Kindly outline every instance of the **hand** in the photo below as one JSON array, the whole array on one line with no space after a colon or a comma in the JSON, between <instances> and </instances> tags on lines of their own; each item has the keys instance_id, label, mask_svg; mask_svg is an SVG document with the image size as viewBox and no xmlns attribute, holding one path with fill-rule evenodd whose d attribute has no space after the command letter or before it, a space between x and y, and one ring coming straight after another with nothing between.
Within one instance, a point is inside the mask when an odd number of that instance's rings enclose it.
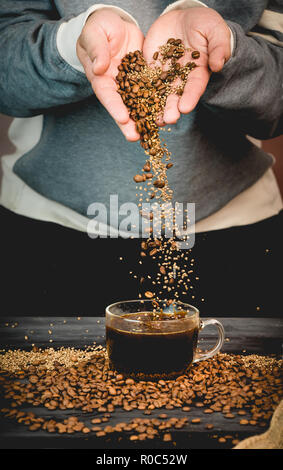
<instances>
[{"instance_id":1,"label":"hand","mask_svg":"<svg viewBox=\"0 0 283 470\"><path fill-rule=\"evenodd\" d=\"M121 60L129 51L142 50L142 46L144 38L142 33L136 25L125 21L117 14L107 9L102 9L93 13L88 19L77 42L77 55L85 70L86 75L91 84L95 94L99 100L116 122L128 141L137 141L140 136L136 130L134 121L130 119L128 111L122 100L121 96L117 92L117 85L115 80Z\"/></svg>"},{"instance_id":2,"label":"hand","mask_svg":"<svg viewBox=\"0 0 283 470\"><path fill-rule=\"evenodd\" d=\"M185 46L200 52L200 58L194 61L198 66L189 74L187 82L185 86L183 95L180 97L174 94L168 96L163 119L166 124L174 124L179 118L181 113L185 114L190 112L194 109L205 90L209 80L211 72L218 72L223 68L224 64L231 56L230 45L230 30L223 18L213 9L202 7L197 7L184 10L175 10L163 15L157 19L148 32L144 42L143 51L144 56L148 63L152 63L152 59L154 52L158 50L158 47L166 43L169 38L181 39ZM187 52L182 58L180 63L184 64L190 60L192 61L191 53Z\"/></svg>"}]
</instances>

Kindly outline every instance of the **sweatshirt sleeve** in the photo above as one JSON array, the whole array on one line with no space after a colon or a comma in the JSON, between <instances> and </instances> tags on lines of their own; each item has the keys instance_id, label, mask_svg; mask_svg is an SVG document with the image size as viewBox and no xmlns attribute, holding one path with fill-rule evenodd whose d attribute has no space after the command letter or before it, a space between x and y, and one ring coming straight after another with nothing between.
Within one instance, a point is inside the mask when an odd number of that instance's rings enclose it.
<instances>
[{"instance_id":1,"label":"sweatshirt sleeve","mask_svg":"<svg viewBox=\"0 0 283 470\"><path fill-rule=\"evenodd\" d=\"M234 50L232 56L224 66L221 72L212 74L205 93L201 99L202 103L220 116L243 132L259 139L267 139L283 134L283 14L278 11L264 10L262 17L255 28L246 34L240 25L231 21L227 21L234 37Z\"/></svg>"},{"instance_id":2,"label":"sweatshirt sleeve","mask_svg":"<svg viewBox=\"0 0 283 470\"><path fill-rule=\"evenodd\" d=\"M56 43L57 30L63 21L54 7L54 2L47 0L23 0L19 1L1 0L0 5L0 111L11 116L22 117L27 117L39 114L50 108L82 100L91 95L93 91L85 75L71 67L59 54Z\"/></svg>"}]
</instances>

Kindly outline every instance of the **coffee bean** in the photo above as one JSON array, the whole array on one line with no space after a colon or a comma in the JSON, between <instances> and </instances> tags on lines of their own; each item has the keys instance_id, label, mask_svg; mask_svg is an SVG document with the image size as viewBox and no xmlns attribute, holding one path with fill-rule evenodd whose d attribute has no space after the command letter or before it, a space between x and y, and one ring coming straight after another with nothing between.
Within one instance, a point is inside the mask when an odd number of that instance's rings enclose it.
<instances>
[{"instance_id":1,"label":"coffee bean","mask_svg":"<svg viewBox=\"0 0 283 470\"><path fill-rule=\"evenodd\" d=\"M210 423L207 423L205 426L206 429L210 430L214 428L214 425Z\"/></svg>"},{"instance_id":2,"label":"coffee bean","mask_svg":"<svg viewBox=\"0 0 283 470\"><path fill-rule=\"evenodd\" d=\"M30 383L34 384L38 382L39 380L39 378L35 375L30 375L29 378Z\"/></svg>"},{"instance_id":3,"label":"coffee bean","mask_svg":"<svg viewBox=\"0 0 283 470\"><path fill-rule=\"evenodd\" d=\"M165 186L165 182L161 180L157 179L159 180L157 180L153 183L155 187L160 188L160 189L164 187Z\"/></svg>"},{"instance_id":4,"label":"coffee bean","mask_svg":"<svg viewBox=\"0 0 283 470\"><path fill-rule=\"evenodd\" d=\"M198 59L200 56L200 52L198 51L193 51L191 55L193 59Z\"/></svg>"},{"instance_id":5,"label":"coffee bean","mask_svg":"<svg viewBox=\"0 0 283 470\"><path fill-rule=\"evenodd\" d=\"M146 292L145 293L145 297L148 298L153 298L154 296L154 294L152 292L148 291Z\"/></svg>"},{"instance_id":6,"label":"coffee bean","mask_svg":"<svg viewBox=\"0 0 283 470\"><path fill-rule=\"evenodd\" d=\"M136 129L138 133L142 133L143 131L143 126L141 121L137 121L139 122L136 122Z\"/></svg>"},{"instance_id":7,"label":"coffee bean","mask_svg":"<svg viewBox=\"0 0 283 470\"><path fill-rule=\"evenodd\" d=\"M147 250L148 246L146 242L144 241L142 242L141 243L141 247L145 252Z\"/></svg>"},{"instance_id":8,"label":"coffee bean","mask_svg":"<svg viewBox=\"0 0 283 470\"><path fill-rule=\"evenodd\" d=\"M153 55L153 59L156 60L158 59L158 56L159 54L157 50Z\"/></svg>"},{"instance_id":9,"label":"coffee bean","mask_svg":"<svg viewBox=\"0 0 283 470\"><path fill-rule=\"evenodd\" d=\"M172 46L167 52L166 56L169 58L173 57L173 55L175 51L175 50Z\"/></svg>"},{"instance_id":10,"label":"coffee bean","mask_svg":"<svg viewBox=\"0 0 283 470\"><path fill-rule=\"evenodd\" d=\"M146 163L143 168L144 171L149 172L150 172L151 168L149 163Z\"/></svg>"},{"instance_id":11,"label":"coffee bean","mask_svg":"<svg viewBox=\"0 0 283 470\"><path fill-rule=\"evenodd\" d=\"M162 88L164 89L160 89L158 90L159 94L159 95L163 96L166 92L166 88Z\"/></svg>"},{"instance_id":12,"label":"coffee bean","mask_svg":"<svg viewBox=\"0 0 283 470\"><path fill-rule=\"evenodd\" d=\"M144 180L144 179L142 175L138 175L138 174L134 176L134 181L137 183L143 182Z\"/></svg>"},{"instance_id":13,"label":"coffee bean","mask_svg":"<svg viewBox=\"0 0 283 470\"><path fill-rule=\"evenodd\" d=\"M160 78L162 81L166 80L166 79L168 75L168 73L166 72L162 72L160 76Z\"/></svg>"}]
</instances>

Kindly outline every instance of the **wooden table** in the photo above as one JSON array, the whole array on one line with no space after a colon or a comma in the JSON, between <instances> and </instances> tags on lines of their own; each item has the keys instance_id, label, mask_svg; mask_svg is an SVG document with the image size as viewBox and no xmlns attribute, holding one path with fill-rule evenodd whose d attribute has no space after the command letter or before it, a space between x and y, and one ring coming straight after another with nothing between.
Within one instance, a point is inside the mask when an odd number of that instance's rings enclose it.
<instances>
[{"instance_id":1,"label":"wooden table","mask_svg":"<svg viewBox=\"0 0 283 470\"><path fill-rule=\"evenodd\" d=\"M238 420L226 420L220 412L209 415L203 414L201 423L197 426L188 423L187 427L172 432L173 439L177 445L173 447L173 443L164 443L160 440L132 442L126 439L118 443L117 437L110 435L105 439L78 433L67 435L51 434L41 430L32 433L23 425L0 416L0 448L6 448L40 448L53 447L66 448L129 449L133 448L140 449L161 448L165 449L176 448L183 449L232 448L231 439L224 444L220 444L215 436L219 437L227 435L240 439L263 432L266 429L256 426L241 426ZM93 317L21 317L5 318L1 317L0 322L0 348L5 349L30 349L31 344L42 347L49 347L72 346L78 348L83 348L94 343L105 345L105 318ZM282 357L282 342L283 320L270 318L218 318L224 325L226 337L222 351L228 353L256 353L266 355L274 354L278 357ZM35 411L38 415L48 418L54 417L57 421L65 419L68 415L75 415L83 419L88 425L96 413L84 414L78 410L56 410L52 412L43 407L34 409L26 406L24 411ZM108 424L114 425L119 422L137 417L145 418L141 410L135 410L128 412L121 410L115 410ZM201 334L200 346L204 349L215 341L215 329L207 326ZM166 411L169 416L184 417L185 413L178 409ZM189 420L199 416L199 409L192 407L189 413ZM214 425L214 429L209 433L205 428L205 424L209 422ZM157 417L162 411L155 410L149 418ZM7 402L1 398L0 403L1 408L7 406Z\"/></svg>"}]
</instances>

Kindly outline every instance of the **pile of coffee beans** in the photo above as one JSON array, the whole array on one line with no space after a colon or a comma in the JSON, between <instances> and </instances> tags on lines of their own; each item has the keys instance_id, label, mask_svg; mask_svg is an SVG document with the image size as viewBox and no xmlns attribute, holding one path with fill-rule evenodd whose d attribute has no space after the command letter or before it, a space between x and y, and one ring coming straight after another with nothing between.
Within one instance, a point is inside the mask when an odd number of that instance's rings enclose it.
<instances>
[{"instance_id":1,"label":"pile of coffee beans","mask_svg":"<svg viewBox=\"0 0 283 470\"><path fill-rule=\"evenodd\" d=\"M81 432L85 434L93 432L99 438L111 433L117 433L132 440L143 440L158 437L164 440L171 440L170 430L181 428L201 423L205 415L213 416L214 413L222 413L225 418L237 420L241 426L251 425L266 428L275 408L282 398L282 360L254 355L230 355L221 353L211 359L194 364L187 373L174 380L144 381L128 378L109 369L106 351L101 348L86 352L74 349L66 351L63 347L55 353L56 360L52 361L53 349L30 351L8 351L0 355L0 377L1 393L8 402L8 406L0 411L7 417L14 419L27 426L30 431L43 430L50 432L67 433ZM44 407L50 411L65 410L83 411L82 418L69 416L60 422L54 418L45 418L32 412L25 412L23 407L31 405L35 407ZM157 418L138 418L113 425L107 424L116 409L122 409L126 411L141 410L146 415L150 415L156 410L161 410ZM167 417L166 411L180 408L184 413L184 418ZM191 409L199 410L199 417L190 419ZM213 429L213 419L205 425L207 430ZM63 357L60 361L60 351ZM85 423L90 420L91 425Z\"/></svg>"}]
</instances>

